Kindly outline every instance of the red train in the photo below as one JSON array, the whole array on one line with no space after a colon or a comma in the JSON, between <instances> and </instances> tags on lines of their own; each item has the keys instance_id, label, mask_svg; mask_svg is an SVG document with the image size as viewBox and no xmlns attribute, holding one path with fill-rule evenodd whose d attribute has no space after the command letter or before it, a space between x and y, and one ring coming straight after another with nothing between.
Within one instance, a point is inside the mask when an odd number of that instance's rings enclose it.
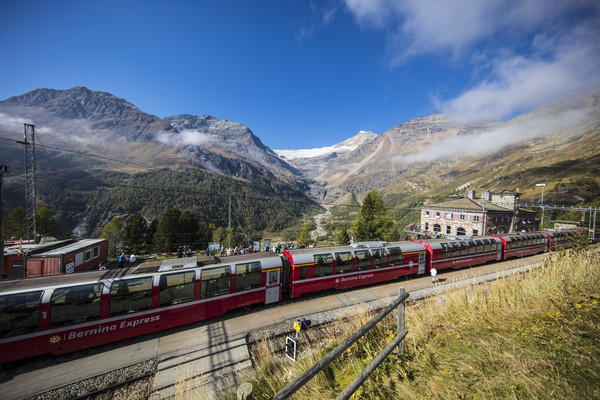
<instances>
[{"instance_id":1,"label":"red train","mask_svg":"<svg viewBox=\"0 0 600 400\"><path fill-rule=\"evenodd\" d=\"M285 295L295 298L303 294L332 288L341 289L397 279L402 276L428 273L433 264L438 269L464 267L533 254L572 245L576 240L571 233L557 231L523 234L426 240L389 243L379 242L358 243L352 246L287 250L280 256L274 253L264 253L215 259L209 264L194 258L171 260L142 264L134 269L102 271L0 282L0 364L46 353L61 354L141 335L215 317L234 309L251 305L277 303Z\"/></svg>"}]
</instances>

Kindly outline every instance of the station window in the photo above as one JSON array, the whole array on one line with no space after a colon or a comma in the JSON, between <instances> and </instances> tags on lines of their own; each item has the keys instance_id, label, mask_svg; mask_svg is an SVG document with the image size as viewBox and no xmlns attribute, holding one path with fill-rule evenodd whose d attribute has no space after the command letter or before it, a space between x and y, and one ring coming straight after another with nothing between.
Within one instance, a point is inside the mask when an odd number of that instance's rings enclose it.
<instances>
[{"instance_id":1,"label":"station window","mask_svg":"<svg viewBox=\"0 0 600 400\"><path fill-rule=\"evenodd\" d=\"M351 252L342 252L338 253L335 253L336 263L336 274L341 274L353 272L353 257Z\"/></svg>"},{"instance_id":2,"label":"station window","mask_svg":"<svg viewBox=\"0 0 600 400\"><path fill-rule=\"evenodd\" d=\"M23 293L10 295L0 296L0 337L9 337L39 331L40 302L43 291L34 291L36 292Z\"/></svg>"},{"instance_id":3,"label":"station window","mask_svg":"<svg viewBox=\"0 0 600 400\"><path fill-rule=\"evenodd\" d=\"M373 255L373 268L380 268L387 267L387 254L384 248L380 249L373 249L371 250Z\"/></svg>"},{"instance_id":4,"label":"station window","mask_svg":"<svg viewBox=\"0 0 600 400\"><path fill-rule=\"evenodd\" d=\"M448 219L452 219L453 217L453 213L446 213L446 218Z\"/></svg>"},{"instance_id":5,"label":"station window","mask_svg":"<svg viewBox=\"0 0 600 400\"><path fill-rule=\"evenodd\" d=\"M333 256L330 254L318 254L313 256L314 258L314 277L320 277L333 275Z\"/></svg>"},{"instance_id":6,"label":"station window","mask_svg":"<svg viewBox=\"0 0 600 400\"><path fill-rule=\"evenodd\" d=\"M115 316L150 309L152 305L152 276L145 278L131 279L114 281L111 286L110 295L110 315Z\"/></svg>"},{"instance_id":7,"label":"station window","mask_svg":"<svg viewBox=\"0 0 600 400\"><path fill-rule=\"evenodd\" d=\"M392 248L388 248L389 256L389 262L390 266L398 266L402 265L402 253L400 248L398 247L390 247Z\"/></svg>"},{"instance_id":8,"label":"station window","mask_svg":"<svg viewBox=\"0 0 600 400\"><path fill-rule=\"evenodd\" d=\"M477 229L473 229L473 236L478 236L478 230Z\"/></svg>"},{"instance_id":9,"label":"station window","mask_svg":"<svg viewBox=\"0 0 600 400\"><path fill-rule=\"evenodd\" d=\"M476 216L478 215L474 216L473 217L473 221L475 222L479 222L480 220L480 216Z\"/></svg>"},{"instance_id":10,"label":"station window","mask_svg":"<svg viewBox=\"0 0 600 400\"><path fill-rule=\"evenodd\" d=\"M451 232L451 227L452 226L448 225L446 227L446 234L450 234Z\"/></svg>"},{"instance_id":11,"label":"station window","mask_svg":"<svg viewBox=\"0 0 600 400\"><path fill-rule=\"evenodd\" d=\"M465 220L466 218L467 217L463 214L460 214L459 217L460 220Z\"/></svg>"},{"instance_id":12,"label":"station window","mask_svg":"<svg viewBox=\"0 0 600 400\"><path fill-rule=\"evenodd\" d=\"M85 253L85 260L86 262L92 259L92 250L90 249L91 250L86 250Z\"/></svg>"},{"instance_id":13,"label":"station window","mask_svg":"<svg viewBox=\"0 0 600 400\"><path fill-rule=\"evenodd\" d=\"M371 267L371 259L370 252L367 250L354 251L356 263L356 271L369 270Z\"/></svg>"},{"instance_id":14,"label":"station window","mask_svg":"<svg viewBox=\"0 0 600 400\"><path fill-rule=\"evenodd\" d=\"M94 284L62 288L58 288L53 291L49 306L50 328L54 328L69 325L76 324L99 319L101 316L101 299L103 284L98 283Z\"/></svg>"},{"instance_id":15,"label":"station window","mask_svg":"<svg viewBox=\"0 0 600 400\"><path fill-rule=\"evenodd\" d=\"M425 231L427 231L429 226L429 223L427 222L425 222L424 227Z\"/></svg>"},{"instance_id":16,"label":"station window","mask_svg":"<svg viewBox=\"0 0 600 400\"><path fill-rule=\"evenodd\" d=\"M159 285L159 306L165 306L187 302L194 300L195 280L195 271L187 271L183 272L170 274L164 274L160 276Z\"/></svg>"},{"instance_id":17,"label":"station window","mask_svg":"<svg viewBox=\"0 0 600 400\"><path fill-rule=\"evenodd\" d=\"M248 290L260 287L261 285L262 270L260 262L256 261L255 262L236 264L236 279L235 288L236 292L239 291Z\"/></svg>"},{"instance_id":18,"label":"station window","mask_svg":"<svg viewBox=\"0 0 600 400\"><path fill-rule=\"evenodd\" d=\"M231 270L230 266L222 266L220 267L206 268L201 271L201 298L207 298L226 294L230 293L231 274Z\"/></svg>"},{"instance_id":19,"label":"station window","mask_svg":"<svg viewBox=\"0 0 600 400\"><path fill-rule=\"evenodd\" d=\"M93 258L95 258L99 257L99 252L100 248L98 246L93 248Z\"/></svg>"},{"instance_id":20,"label":"station window","mask_svg":"<svg viewBox=\"0 0 600 400\"><path fill-rule=\"evenodd\" d=\"M424 215L427 216L431 215L430 214L430 212L428 211L424 211Z\"/></svg>"}]
</instances>

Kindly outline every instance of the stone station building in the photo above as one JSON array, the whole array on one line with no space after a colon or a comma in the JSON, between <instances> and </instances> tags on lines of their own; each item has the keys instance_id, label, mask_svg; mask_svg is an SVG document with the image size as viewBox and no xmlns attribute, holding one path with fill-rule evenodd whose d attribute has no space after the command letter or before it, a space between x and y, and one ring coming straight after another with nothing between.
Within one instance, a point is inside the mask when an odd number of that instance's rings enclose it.
<instances>
[{"instance_id":1,"label":"stone station building","mask_svg":"<svg viewBox=\"0 0 600 400\"><path fill-rule=\"evenodd\" d=\"M449 196L444 202L432 204L426 204L421 207L421 230L432 236L476 236L490 234L501 234L518 231L529 231L537 229L538 225L536 218L536 212L519 208L520 193L510 191L506 189L498 193L483 192L481 198L477 199L473 190L469 189L464 197L456 195Z\"/></svg>"}]
</instances>

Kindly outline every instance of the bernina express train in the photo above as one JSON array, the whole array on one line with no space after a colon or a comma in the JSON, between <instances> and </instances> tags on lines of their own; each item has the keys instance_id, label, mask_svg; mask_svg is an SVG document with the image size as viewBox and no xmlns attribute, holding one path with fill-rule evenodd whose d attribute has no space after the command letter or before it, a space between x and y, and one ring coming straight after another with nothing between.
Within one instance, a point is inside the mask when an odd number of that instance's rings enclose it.
<instances>
[{"instance_id":1,"label":"bernina express train","mask_svg":"<svg viewBox=\"0 0 600 400\"><path fill-rule=\"evenodd\" d=\"M386 243L382 242L357 243L350 246L285 250L282 256L271 252L211 259L211 264L195 257L142 264L136 268L101 271L0 282L0 364L46 353L58 355L220 316L230 310L255 304L269 304L279 302L284 295L292 299L307 293L329 289L345 289L374 283L394 280L406 275L427 274L433 265L438 269L459 268L534 254L571 246L574 242L573 234L562 231L550 231L515 235L466 237Z\"/></svg>"}]
</instances>

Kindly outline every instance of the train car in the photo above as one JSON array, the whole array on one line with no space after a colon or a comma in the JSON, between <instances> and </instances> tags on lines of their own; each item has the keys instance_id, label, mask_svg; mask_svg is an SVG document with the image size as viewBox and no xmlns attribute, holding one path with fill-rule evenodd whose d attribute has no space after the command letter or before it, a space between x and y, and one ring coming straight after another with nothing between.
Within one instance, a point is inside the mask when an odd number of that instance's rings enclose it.
<instances>
[{"instance_id":1,"label":"train car","mask_svg":"<svg viewBox=\"0 0 600 400\"><path fill-rule=\"evenodd\" d=\"M286 287L289 291L290 297L295 299L305 293L329 289L345 289L357 286L398 279L401 275L422 274L426 272L426 249L423 244L407 241L390 243L380 242L368 242L356 243L350 246L288 250L284 251L284 259Z\"/></svg>"},{"instance_id":2,"label":"train car","mask_svg":"<svg viewBox=\"0 0 600 400\"><path fill-rule=\"evenodd\" d=\"M572 247L576 245L580 242L581 232L576 229L570 229L562 230L548 230L539 232L547 236L549 243L549 251L555 251Z\"/></svg>"},{"instance_id":3,"label":"train car","mask_svg":"<svg viewBox=\"0 0 600 400\"><path fill-rule=\"evenodd\" d=\"M540 232L534 232L533 233L515 234L495 235L491 235L498 238L502 241L503 253L503 259L507 259L515 257L522 257L536 254L546 252L549 250L549 239L547 234Z\"/></svg>"},{"instance_id":4,"label":"train car","mask_svg":"<svg viewBox=\"0 0 600 400\"><path fill-rule=\"evenodd\" d=\"M502 260L502 242L498 237L484 236L476 238L459 236L450 238L426 240L415 240L415 242L421 243L427 248L429 269L434 266L438 270L449 268L455 269L483 264L491 261Z\"/></svg>"},{"instance_id":5,"label":"train car","mask_svg":"<svg viewBox=\"0 0 600 400\"><path fill-rule=\"evenodd\" d=\"M282 293L281 279L283 266L281 257L271 252L251 255L227 257L224 262L192 268L168 268L163 272L145 272L139 269L101 271L14 281L0 282L0 364L46 353L61 354L141 335L218 316L230 310L259 303L272 303L280 300Z\"/></svg>"}]
</instances>

